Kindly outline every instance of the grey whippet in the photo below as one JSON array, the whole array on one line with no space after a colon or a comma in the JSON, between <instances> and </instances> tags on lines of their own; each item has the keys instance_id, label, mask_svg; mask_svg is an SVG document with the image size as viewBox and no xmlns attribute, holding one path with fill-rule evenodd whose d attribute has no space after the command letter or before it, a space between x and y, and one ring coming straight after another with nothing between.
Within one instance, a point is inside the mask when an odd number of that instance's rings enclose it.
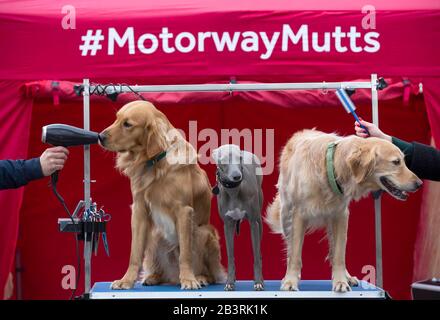
<instances>
[{"instance_id":1,"label":"grey whippet","mask_svg":"<svg viewBox=\"0 0 440 320\"><path fill-rule=\"evenodd\" d=\"M234 245L234 231L238 234L241 221L246 218L249 221L251 234L254 262L254 289L259 291L264 289L264 284L262 274L261 242L263 226L261 214L263 201L262 182L262 173L260 162L257 156L249 152L240 150L239 146L233 145L223 145L213 151L212 156L217 166L216 179L217 177L217 183L212 192L217 195L219 213L224 223L224 230L227 250L228 264L228 272L225 290L230 291L235 289L235 283L236 279L235 272Z\"/></svg>"}]
</instances>

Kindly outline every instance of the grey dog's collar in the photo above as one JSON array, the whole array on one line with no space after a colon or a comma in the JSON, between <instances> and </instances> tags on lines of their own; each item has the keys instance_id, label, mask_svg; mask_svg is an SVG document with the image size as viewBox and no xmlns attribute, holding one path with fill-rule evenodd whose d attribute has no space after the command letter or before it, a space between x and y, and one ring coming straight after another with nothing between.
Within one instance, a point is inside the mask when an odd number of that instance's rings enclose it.
<instances>
[{"instance_id":1,"label":"grey dog's collar","mask_svg":"<svg viewBox=\"0 0 440 320\"><path fill-rule=\"evenodd\" d=\"M223 179L222 178L220 174L220 170L218 168L216 173L217 177L217 181L221 183L220 184L226 188L230 188L229 189L238 187L241 184L242 180L243 179L241 179L237 181L231 181Z\"/></svg>"},{"instance_id":2,"label":"grey dog's collar","mask_svg":"<svg viewBox=\"0 0 440 320\"><path fill-rule=\"evenodd\" d=\"M216 195L218 195L220 191L219 188L219 183L224 187L230 189L236 188L237 187L241 184L242 180L241 178L239 181L231 181L222 179L221 175L220 174L220 170L217 166L216 175L216 179L217 183L212 190L212 193Z\"/></svg>"}]
</instances>

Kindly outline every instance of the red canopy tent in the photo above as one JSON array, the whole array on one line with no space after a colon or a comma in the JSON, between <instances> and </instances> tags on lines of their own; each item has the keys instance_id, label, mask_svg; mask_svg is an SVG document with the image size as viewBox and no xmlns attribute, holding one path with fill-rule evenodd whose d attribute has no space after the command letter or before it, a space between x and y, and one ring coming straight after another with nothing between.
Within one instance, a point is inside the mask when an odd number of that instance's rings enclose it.
<instances>
[{"instance_id":1,"label":"red canopy tent","mask_svg":"<svg viewBox=\"0 0 440 320\"><path fill-rule=\"evenodd\" d=\"M440 55L440 3L426 0L410 3L370 1L376 11L364 7L362 1L313 1L306 3L278 2L173 0L147 3L139 0L95 2L70 1L72 7L63 8L64 3L51 1L7 1L0 3L0 102L0 159L38 156L46 147L40 143L41 126L55 121L82 126L82 100L73 94L72 84L87 78L96 83L162 84L227 82L231 81L272 82L349 81L368 78L373 72L387 79L391 86L379 94L381 128L401 138L429 143L431 135L440 144L440 65L437 60ZM320 130L351 134L353 121L345 113L331 92L260 92L227 94L181 93L144 94L165 112L175 126L188 132L188 121L196 120L199 128L275 129L275 156L293 131L316 126ZM0 298L8 272L12 270L17 240L19 272L23 298L66 298L70 293L61 287L62 267L75 262L72 238L57 232L56 219L64 214L46 186L47 181L37 181L24 189L0 192L1 213L0 238ZM93 280L112 280L121 276L127 263L130 234L129 219L130 194L127 180L113 170L113 157L94 146L92 156L92 178L97 180L91 195L114 215L109 227L111 259L100 255L94 259ZM408 299L413 267L413 258L422 193L418 192L403 204L387 197L383 200L384 285L393 297ZM370 265L374 265L374 220L371 200L367 199L352 205L347 260L350 272L362 278ZM304 278L330 278L328 266L324 261L327 245L320 242L323 234L317 233L307 237L304 249ZM71 208L82 197L82 151L72 148L71 156L62 176L59 187ZM285 270L281 239L269 233L266 227L263 243L264 274L267 279L281 278ZM115 109L136 96L125 95L115 104L103 98L92 99L92 130L101 130L112 121ZM244 228L236 249L240 254L237 260L239 278L251 278L251 272L248 230ZM365 119L371 118L368 93L358 89L352 99ZM272 200L278 173L276 169L264 179L265 202ZM213 201L212 220L219 230L221 225ZM214 183L213 165L204 165L210 177ZM419 88L419 84L423 84L423 96Z\"/></svg>"}]
</instances>

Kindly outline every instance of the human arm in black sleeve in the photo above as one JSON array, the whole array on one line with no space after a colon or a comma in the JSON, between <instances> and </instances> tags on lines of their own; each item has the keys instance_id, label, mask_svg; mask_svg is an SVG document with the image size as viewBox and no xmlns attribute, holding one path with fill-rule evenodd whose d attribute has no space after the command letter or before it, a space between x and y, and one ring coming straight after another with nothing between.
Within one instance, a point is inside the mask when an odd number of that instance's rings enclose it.
<instances>
[{"instance_id":1,"label":"human arm in black sleeve","mask_svg":"<svg viewBox=\"0 0 440 320\"><path fill-rule=\"evenodd\" d=\"M405 162L408 168L412 171L421 179L426 179L436 181L440 181L440 151L430 146L416 142L409 143L394 137L392 137L393 144L397 146L405 155Z\"/></svg>"},{"instance_id":2,"label":"human arm in black sleeve","mask_svg":"<svg viewBox=\"0 0 440 320\"><path fill-rule=\"evenodd\" d=\"M405 162L408 168L413 172L421 179L425 179L437 181L440 181L440 152L433 147L415 142L409 143L384 133L374 124L360 119L360 123L356 121L354 127L356 135L362 138L373 137L379 138L391 142L399 148L405 155ZM367 132L364 128L365 128L369 131Z\"/></svg>"},{"instance_id":3,"label":"human arm in black sleeve","mask_svg":"<svg viewBox=\"0 0 440 320\"><path fill-rule=\"evenodd\" d=\"M44 176L42 170L39 157L27 160L0 160L0 189L11 189L20 187L25 185L29 182L33 180L41 178Z\"/></svg>"}]
</instances>

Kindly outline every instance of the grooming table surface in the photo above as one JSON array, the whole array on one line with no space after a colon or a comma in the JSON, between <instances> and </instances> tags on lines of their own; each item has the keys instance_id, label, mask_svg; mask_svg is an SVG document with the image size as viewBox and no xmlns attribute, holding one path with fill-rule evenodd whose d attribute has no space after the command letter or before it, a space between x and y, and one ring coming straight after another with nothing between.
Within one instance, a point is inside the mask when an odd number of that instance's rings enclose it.
<instances>
[{"instance_id":1,"label":"grooming table surface","mask_svg":"<svg viewBox=\"0 0 440 320\"><path fill-rule=\"evenodd\" d=\"M265 281L265 291L253 291L253 281L236 281L236 291L224 291L224 284L210 285L199 290L181 290L180 286L172 285L144 286L138 281L132 290L113 290L110 288L111 282L96 282L90 292L90 299L221 299L250 298L254 299L263 298L287 299L304 298L321 298L325 299L332 298L358 298L385 299L385 291L364 281L360 281L360 285L352 288L352 291L345 293L337 293L332 291L332 285L330 280L300 280L299 291L280 291L280 281L270 281Z\"/></svg>"}]
</instances>

